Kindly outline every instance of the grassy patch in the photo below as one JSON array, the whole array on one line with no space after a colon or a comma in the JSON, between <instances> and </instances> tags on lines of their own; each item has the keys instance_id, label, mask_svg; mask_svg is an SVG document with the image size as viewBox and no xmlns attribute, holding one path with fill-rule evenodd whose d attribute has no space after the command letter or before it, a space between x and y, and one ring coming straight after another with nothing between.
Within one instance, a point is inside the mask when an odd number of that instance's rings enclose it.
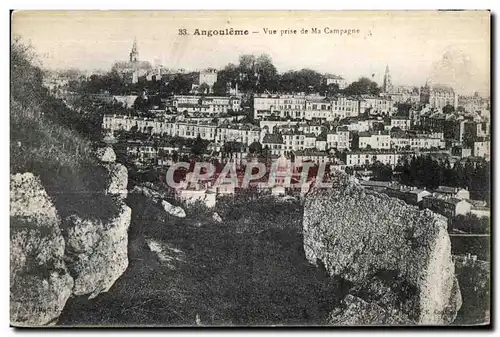
<instances>
[{"instance_id":1,"label":"grassy patch","mask_svg":"<svg viewBox=\"0 0 500 337\"><path fill-rule=\"evenodd\" d=\"M48 194L54 202L58 211L63 218L71 214L75 214L85 217L106 220L118 214L119 209L115 200L109 196L104 194L104 190L108 176L106 169L98 164L93 154L91 143L76 133L47 119L30 109L25 110L13 100L11 104L11 135L10 150L11 154L10 167L12 174L17 173L31 172L40 178L42 183Z\"/></svg>"},{"instance_id":2,"label":"grassy patch","mask_svg":"<svg viewBox=\"0 0 500 337\"><path fill-rule=\"evenodd\" d=\"M194 325L197 315L203 325L270 325L323 324L328 314L344 296L337 281L327 276L324 270L314 267L306 261L302 245L301 206L296 202L282 204L272 198L264 197L245 203L240 199L228 200L217 209L223 219L223 223L216 223L208 217L208 212L192 212L187 208L187 218L181 219L168 216L157 205L137 196L131 196L128 201L134 210L129 242L129 268L108 292L90 301L79 297L69 302L60 320L59 324L122 325ZM146 243L148 239L153 239L179 252L171 257L181 256L181 259L170 261L168 265L149 250ZM276 216L270 218L271 208Z\"/></svg>"}]
</instances>

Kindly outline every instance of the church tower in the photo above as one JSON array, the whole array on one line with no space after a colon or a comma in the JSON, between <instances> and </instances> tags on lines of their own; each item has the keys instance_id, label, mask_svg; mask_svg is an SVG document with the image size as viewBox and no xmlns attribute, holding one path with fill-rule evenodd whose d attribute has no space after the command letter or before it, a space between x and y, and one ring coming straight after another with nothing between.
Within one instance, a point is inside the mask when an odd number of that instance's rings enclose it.
<instances>
[{"instance_id":1,"label":"church tower","mask_svg":"<svg viewBox=\"0 0 500 337\"><path fill-rule=\"evenodd\" d=\"M388 64L386 67L383 83L383 88L382 88L385 93L389 93L392 92L393 87L392 84L391 76L390 74Z\"/></svg>"},{"instance_id":2,"label":"church tower","mask_svg":"<svg viewBox=\"0 0 500 337\"><path fill-rule=\"evenodd\" d=\"M137 42L135 38L134 40L132 49L130 53L130 62L137 62L139 57L139 56L137 48Z\"/></svg>"}]
</instances>

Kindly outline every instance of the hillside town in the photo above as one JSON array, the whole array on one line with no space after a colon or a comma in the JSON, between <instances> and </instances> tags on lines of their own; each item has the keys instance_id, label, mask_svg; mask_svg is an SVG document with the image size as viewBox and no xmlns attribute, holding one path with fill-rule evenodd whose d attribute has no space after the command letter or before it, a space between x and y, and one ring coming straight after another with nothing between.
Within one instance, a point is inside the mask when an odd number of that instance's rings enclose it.
<instances>
[{"instance_id":1,"label":"hillside town","mask_svg":"<svg viewBox=\"0 0 500 337\"><path fill-rule=\"evenodd\" d=\"M489 216L489 196L480 188L457 178L458 170L478 170L479 179L487 179L484 172L490 161L490 100L476 94L469 96L458 95L453 88L440 84L423 83L420 87L393 85L389 64L380 85L366 78L350 83L340 75L319 74L309 70L302 70L308 85L285 91L263 86L266 74L252 68L249 72L239 69L236 80L222 83L228 76L228 70L205 69L200 71L170 70L139 59L138 43L134 40L128 61L119 61L112 68L113 79L111 86L124 83L126 89L119 92L99 81L95 74L82 80L99 87L88 95L91 106L106 105L113 107L102 114L101 133L126 161L140 172L164 172L177 161L202 160L216 164L233 163L238 176L250 162L262 162L269 166L276 161L285 167L292 167L292 180L297 178L303 164L325 165L328 171L341 170L360 180L366 188L375 189L451 218L461 215ZM212 206L219 194L238 193L239 186L226 186L223 192L210 188L220 172L220 167L214 176L201 184L177 190L178 196L185 200L201 200ZM56 96L64 99L69 106L77 95L72 89L72 76L58 74L46 79L46 87ZM415 163L423 157L429 162L419 170L440 169L439 178L429 181L415 176ZM276 195L294 194L291 188L276 185L268 187L269 192ZM314 184L312 175L299 191L303 196ZM283 74L281 81L288 75L293 79L293 72ZM464 191L464 195L448 192L443 191ZM260 56L262 62L271 62L264 56Z\"/></svg>"},{"instance_id":2,"label":"hillside town","mask_svg":"<svg viewBox=\"0 0 500 337\"><path fill-rule=\"evenodd\" d=\"M489 72L490 11L294 12L220 12L221 16L195 11L19 11L13 15L10 66L10 322L13 327L110 327L394 326L491 325L491 235L492 231L491 154L493 122Z\"/></svg>"}]
</instances>

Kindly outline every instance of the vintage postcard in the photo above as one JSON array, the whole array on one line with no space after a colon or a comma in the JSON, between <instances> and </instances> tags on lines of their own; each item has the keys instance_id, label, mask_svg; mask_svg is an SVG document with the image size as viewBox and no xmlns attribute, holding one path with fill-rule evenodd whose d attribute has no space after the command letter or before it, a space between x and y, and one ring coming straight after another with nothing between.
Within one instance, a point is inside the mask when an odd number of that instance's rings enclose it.
<instances>
[{"instance_id":1,"label":"vintage postcard","mask_svg":"<svg viewBox=\"0 0 500 337\"><path fill-rule=\"evenodd\" d=\"M106 327L409 326L490 325L490 250L491 186L490 11L15 11L11 12L10 93L10 324L15 327Z\"/></svg>"}]
</instances>

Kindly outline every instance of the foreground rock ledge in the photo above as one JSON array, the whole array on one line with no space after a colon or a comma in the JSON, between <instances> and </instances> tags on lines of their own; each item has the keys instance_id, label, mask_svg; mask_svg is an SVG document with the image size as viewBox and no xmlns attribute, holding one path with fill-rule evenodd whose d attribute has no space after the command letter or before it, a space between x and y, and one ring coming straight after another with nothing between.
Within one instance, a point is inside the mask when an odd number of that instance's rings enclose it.
<instances>
[{"instance_id":1,"label":"foreground rock ledge","mask_svg":"<svg viewBox=\"0 0 500 337\"><path fill-rule=\"evenodd\" d=\"M52 323L58 318L71 294L74 283L64 263L64 251L65 243L60 228L60 219L55 208L49 198L39 179L30 173L11 175L10 183L11 187L10 200L11 233L10 244L10 322L16 326L38 326Z\"/></svg>"},{"instance_id":2,"label":"foreground rock ledge","mask_svg":"<svg viewBox=\"0 0 500 337\"><path fill-rule=\"evenodd\" d=\"M55 206L47 194L39 178L30 173L10 175L10 217L11 221L10 256L10 321L13 326L41 326L55 323L60 315L69 297L85 295L92 298L108 290L128 267L128 229L131 218L131 210L122 200L126 194L127 170L119 164L107 164L110 177L108 186L103 186L103 192L115 197L120 207L120 212L111 219L92 219L82 218L74 213L61 221Z\"/></svg>"},{"instance_id":3,"label":"foreground rock ledge","mask_svg":"<svg viewBox=\"0 0 500 337\"><path fill-rule=\"evenodd\" d=\"M449 324L454 320L462 302L451 254L451 245L445 218L428 210L422 211L399 200L380 193L365 190L357 183L344 174L338 173L334 178L333 188L312 190L306 197L303 222L304 248L307 259L313 264L322 263L331 276L338 276L352 283L351 292L363 305L352 306L352 298L346 299L349 320L342 321L342 313L336 311L335 318L329 320L334 324L382 324L395 321L405 324ZM385 313L382 321L373 320L369 317L381 317L363 312L367 308ZM359 316L369 318L357 320L352 316L355 310L359 311ZM392 319L387 313L394 315Z\"/></svg>"}]
</instances>

